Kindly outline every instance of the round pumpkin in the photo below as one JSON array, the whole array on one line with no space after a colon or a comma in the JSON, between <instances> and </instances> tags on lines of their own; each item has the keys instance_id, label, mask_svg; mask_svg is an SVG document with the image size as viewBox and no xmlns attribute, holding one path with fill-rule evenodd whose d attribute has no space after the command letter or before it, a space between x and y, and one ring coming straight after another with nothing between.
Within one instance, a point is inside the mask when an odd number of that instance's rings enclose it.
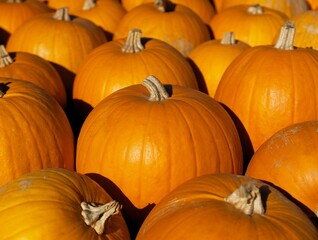
<instances>
[{"instance_id":1,"label":"round pumpkin","mask_svg":"<svg viewBox=\"0 0 318 240\"><path fill-rule=\"evenodd\" d=\"M64 167L71 170L74 170L74 136L69 122L63 110L56 100L41 88L30 82L8 78L0 78L0 91L1 89L0 108L1 113L0 122L1 133L0 140L0 163L1 167L0 176L0 186L10 180L28 172L39 169L53 167Z\"/></svg>"},{"instance_id":2,"label":"round pumpkin","mask_svg":"<svg viewBox=\"0 0 318 240\"><path fill-rule=\"evenodd\" d=\"M110 94L124 87L134 84L139 84L141 79L145 78L151 74L155 74L164 83L176 84L196 89L198 89L196 77L189 63L183 55L167 43L157 39L150 39L142 37L140 29L132 29L128 34L127 38L110 41L94 49L85 59L79 69L74 81L73 92L73 99L76 107L79 111L87 113L83 105L89 105L91 109L96 106L100 101Z\"/></svg>"},{"instance_id":3,"label":"round pumpkin","mask_svg":"<svg viewBox=\"0 0 318 240\"><path fill-rule=\"evenodd\" d=\"M51 168L49 169L39 170L26 174L15 179L4 185L0 189L0 226L1 238L6 239L30 239L37 240L44 239L51 240L62 239L95 240L99 239L128 240L130 239L128 230L124 219L121 213L121 209L122 205L115 200L96 183L87 176L69 170L58 168Z\"/></svg>"},{"instance_id":4,"label":"round pumpkin","mask_svg":"<svg viewBox=\"0 0 318 240\"><path fill-rule=\"evenodd\" d=\"M141 227L136 239L141 240L155 239L159 240L182 239L195 239L210 240L229 239L234 240L251 239L266 240L270 239L277 240L285 239L294 240L310 240L318 238L318 232L316 228L300 208L290 201L279 191L261 181L243 176L230 174L206 174L192 179L182 184L168 194L154 207L145 220Z\"/></svg>"},{"instance_id":5,"label":"round pumpkin","mask_svg":"<svg viewBox=\"0 0 318 240\"><path fill-rule=\"evenodd\" d=\"M288 16L276 10L270 8L264 7L258 4L252 5L245 5L237 5L223 10L215 15L212 19L209 24L212 30L213 34L216 39L222 39L224 32L234 32L237 39L246 43L250 45L250 46L274 44L278 37L281 26L288 20Z\"/></svg>"},{"instance_id":6,"label":"round pumpkin","mask_svg":"<svg viewBox=\"0 0 318 240\"><path fill-rule=\"evenodd\" d=\"M4 45L0 45L0 76L3 77L18 79L32 82L46 91L58 101L62 108L66 108L66 93L64 85L62 80L59 74L52 64L37 55L25 52L7 52Z\"/></svg>"},{"instance_id":7,"label":"round pumpkin","mask_svg":"<svg viewBox=\"0 0 318 240\"><path fill-rule=\"evenodd\" d=\"M197 45L211 38L207 25L200 19L200 17L189 8L180 4L176 4L168 0L159 0L155 3L148 3L142 4L128 11L119 23L114 35L114 40L127 37L127 33L130 29L137 28L143 32L143 37L155 38L166 42L170 44L178 50L185 56Z\"/></svg>"},{"instance_id":8,"label":"round pumpkin","mask_svg":"<svg viewBox=\"0 0 318 240\"><path fill-rule=\"evenodd\" d=\"M195 48L189 53L188 57L191 62L199 83L201 83L200 90L205 92L213 97L219 82L224 72L230 63L242 52L246 49L250 47L248 44L239 40L236 40L233 32L226 32L221 39L215 39L207 41L199 45Z\"/></svg>"},{"instance_id":9,"label":"round pumpkin","mask_svg":"<svg viewBox=\"0 0 318 240\"><path fill-rule=\"evenodd\" d=\"M229 108L237 118L237 122L242 126L242 133L246 132L252 144L255 151L270 137L279 130L293 123L318 119L317 102L318 104L318 95L316 89L318 79L312 76L318 75L318 53L316 50L307 48L296 48L292 45L295 33L295 28L292 23L288 23L282 27L282 29L280 37L275 45L259 46L251 47L238 56L228 67L225 71L216 90L214 98Z\"/></svg>"},{"instance_id":10,"label":"round pumpkin","mask_svg":"<svg viewBox=\"0 0 318 240\"><path fill-rule=\"evenodd\" d=\"M260 146L253 156L247 168L246 175L252 177L267 181L282 189L292 196L295 199L307 207L318 216L318 198L316 192L318 185L318 121L307 121L304 122L293 124L276 132L276 133Z\"/></svg>"}]
</instances>

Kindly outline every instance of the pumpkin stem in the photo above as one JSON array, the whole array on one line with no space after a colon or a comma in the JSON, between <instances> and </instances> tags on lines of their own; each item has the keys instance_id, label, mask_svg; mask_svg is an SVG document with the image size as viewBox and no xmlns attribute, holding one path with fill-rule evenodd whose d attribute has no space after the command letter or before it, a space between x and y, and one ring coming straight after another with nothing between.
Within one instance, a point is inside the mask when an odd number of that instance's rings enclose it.
<instances>
[{"instance_id":1,"label":"pumpkin stem","mask_svg":"<svg viewBox=\"0 0 318 240\"><path fill-rule=\"evenodd\" d=\"M95 229L96 233L100 235L104 233L104 229L105 223L108 220L114 215L120 212L122 205L117 202L118 201L113 200L112 201L107 203L103 205L97 205L93 203L89 203L83 202L81 204L82 211L81 213L84 218L85 223Z\"/></svg>"},{"instance_id":2,"label":"pumpkin stem","mask_svg":"<svg viewBox=\"0 0 318 240\"><path fill-rule=\"evenodd\" d=\"M253 5L252 5L248 7L247 12L250 14L255 15L259 15L264 13L264 9L261 5L257 4Z\"/></svg>"},{"instance_id":3,"label":"pumpkin stem","mask_svg":"<svg viewBox=\"0 0 318 240\"><path fill-rule=\"evenodd\" d=\"M71 19L69 14L69 10L68 7L65 7L57 9L54 15L53 16L54 19L64 21L70 21Z\"/></svg>"},{"instance_id":4,"label":"pumpkin stem","mask_svg":"<svg viewBox=\"0 0 318 240\"><path fill-rule=\"evenodd\" d=\"M155 0L155 6L157 6L157 9L162 12L171 12L175 10L176 4L175 4L169 0Z\"/></svg>"},{"instance_id":5,"label":"pumpkin stem","mask_svg":"<svg viewBox=\"0 0 318 240\"><path fill-rule=\"evenodd\" d=\"M134 53L142 51L144 48L144 47L141 42L141 35L142 33L140 29L133 29L129 31L128 36L125 43L122 47L122 52L127 53Z\"/></svg>"},{"instance_id":6,"label":"pumpkin stem","mask_svg":"<svg viewBox=\"0 0 318 240\"><path fill-rule=\"evenodd\" d=\"M145 79L143 80L142 85L146 87L150 93L150 95L149 100L152 101L157 101L155 102L163 101L169 98L169 95L164 87L164 86L155 76L151 75Z\"/></svg>"},{"instance_id":7,"label":"pumpkin stem","mask_svg":"<svg viewBox=\"0 0 318 240\"><path fill-rule=\"evenodd\" d=\"M242 211L246 214L251 216L251 215L255 214L264 215L265 212L261 197L260 190L255 185L251 184L243 184L231 194L223 200L233 205L238 209Z\"/></svg>"},{"instance_id":8,"label":"pumpkin stem","mask_svg":"<svg viewBox=\"0 0 318 240\"><path fill-rule=\"evenodd\" d=\"M235 37L233 32L228 32L224 33L223 37L220 42L221 44L228 45L234 45L236 42Z\"/></svg>"},{"instance_id":9,"label":"pumpkin stem","mask_svg":"<svg viewBox=\"0 0 318 240\"><path fill-rule=\"evenodd\" d=\"M282 26L278 40L275 46L276 49L289 50L293 50L294 48L293 44L294 44L295 31L295 27L294 23L288 22Z\"/></svg>"},{"instance_id":10,"label":"pumpkin stem","mask_svg":"<svg viewBox=\"0 0 318 240\"><path fill-rule=\"evenodd\" d=\"M96 4L94 0L85 0L85 2L84 2L82 10L87 11L97 6L96 5Z\"/></svg>"},{"instance_id":11,"label":"pumpkin stem","mask_svg":"<svg viewBox=\"0 0 318 240\"><path fill-rule=\"evenodd\" d=\"M7 3L20 3L24 2L24 0L7 0Z\"/></svg>"},{"instance_id":12,"label":"pumpkin stem","mask_svg":"<svg viewBox=\"0 0 318 240\"><path fill-rule=\"evenodd\" d=\"M6 50L4 45L0 45L0 68L2 68L8 66L13 63L13 60L9 54Z\"/></svg>"}]
</instances>

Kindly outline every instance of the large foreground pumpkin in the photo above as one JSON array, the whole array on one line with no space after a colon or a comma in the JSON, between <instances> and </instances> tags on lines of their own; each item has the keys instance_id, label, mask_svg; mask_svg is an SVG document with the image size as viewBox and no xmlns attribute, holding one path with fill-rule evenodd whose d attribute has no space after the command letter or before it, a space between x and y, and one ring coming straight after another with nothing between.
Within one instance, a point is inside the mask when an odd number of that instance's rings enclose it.
<instances>
[{"instance_id":1,"label":"large foreground pumpkin","mask_svg":"<svg viewBox=\"0 0 318 240\"><path fill-rule=\"evenodd\" d=\"M318 239L318 232L316 228L300 208L290 201L281 193L263 182L259 181L255 179L237 175L227 174L210 174L194 178L179 186L162 199L152 210L143 223L136 239L139 240L162 240L183 239L218 240L222 239L241 240L251 239L264 240L272 239L273 240L309 240Z\"/></svg>"},{"instance_id":2,"label":"large foreground pumpkin","mask_svg":"<svg viewBox=\"0 0 318 240\"><path fill-rule=\"evenodd\" d=\"M8 78L0 78L0 90L1 94L0 99L0 127L1 131L0 140L0 163L1 167L0 176L0 186L10 180L30 171L44 168L55 167L64 167L71 170L74 170L74 138L71 127L65 113L56 100L41 88L30 82Z\"/></svg>"},{"instance_id":3,"label":"large foreground pumpkin","mask_svg":"<svg viewBox=\"0 0 318 240\"><path fill-rule=\"evenodd\" d=\"M76 168L79 173L97 173L113 181L137 208L143 208L149 204L156 203L166 194L178 185L194 176L212 172L242 173L242 151L238 134L234 124L229 116L222 106L207 95L196 90L177 85L167 85L166 89L154 76L149 76L143 83L130 86L117 91L107 97L96 106L88 116L85 121L79 135L77 147Z\"/></svg>"},{"instance_id":4,"label":"large foreground pumpkin","mask_svg":"<svg viewBox=\"0 0 318 240\"><path fill-rule=\"evenodd\" d=\"M95 182L87 176L63 169L57 168L51 168L31 172L13 180L0 188L0 225L1 239L12 240L21 239L44 240L42 239L53 240L59 239L80 240L100 240L104 239L121 240L129 240L130 238L126 224L120 212L121 204L114 200Z\"/></svg>"}]
</instances>

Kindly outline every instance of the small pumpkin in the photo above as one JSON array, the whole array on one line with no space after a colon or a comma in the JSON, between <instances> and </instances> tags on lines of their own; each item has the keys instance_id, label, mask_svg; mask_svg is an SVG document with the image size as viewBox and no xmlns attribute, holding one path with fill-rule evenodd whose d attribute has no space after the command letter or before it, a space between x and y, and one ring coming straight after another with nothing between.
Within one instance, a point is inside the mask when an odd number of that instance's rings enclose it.
<instances>
[{"instance_id":1,"label":"small pumpkin","mask_svg":"<svg viewBox=\"0 0 318 240\"><path fill-rule=\"evenodd\" d=\"M34 171L19 177L0 187L0 230L2 239L31 239L36 240L45 239L49 240L64 239L92 240L99 239L130 240L128 229L121 213L121 204L111 198L109 194L102 189L99 185L87 176L69 170L58 168L51 168L47 169Z\"/></svg>"},{"instance_id":2,"label":"small pumpkin","mask_svg":"<svg viewBox=\"0 0 318 240\"><path fill-rule=\"evenodd\" d=\"M159 240L182 239L196 239L209 240L230 239L234 240L251 239L266 240L270 239L277 240L285 239L296 240L310 240L318 238L318 232L316 228L303 211L276 189L261 181L243 176L230 174L209 174L193 178L182 184L166 195L151 211L143 223L137 235L137 240L152 240L154 237Z\"/></svg>"}]
</instances>

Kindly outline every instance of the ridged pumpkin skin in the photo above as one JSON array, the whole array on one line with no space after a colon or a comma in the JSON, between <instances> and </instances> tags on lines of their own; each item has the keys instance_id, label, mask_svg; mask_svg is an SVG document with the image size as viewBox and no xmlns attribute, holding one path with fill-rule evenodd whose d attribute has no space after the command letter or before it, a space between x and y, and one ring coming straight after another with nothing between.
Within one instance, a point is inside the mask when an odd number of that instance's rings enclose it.
<instances>
[{"instance_id":1,"label":"ridged pumpkin skin","mask_svg":"<svg viewBox=\"0 0 318 240\"><path fill-rule=\"evenodd\" d=\"M50 8L57 9L61 8L68 7L70 12L76 11L81 9L85 1L86 0L48 0L48 5Z\"/></svg>"},{"instance_id":2,"label":"ridged pumpkin skin","mask_svg":"<svg viewBox=\"0 0 318 240\"><path fill-rule=\"evenodd\" d=\"M260 148L254 154L247 168L246 175L252 177L270 182L289 193L290 195L313 211L318 216L318 198L316 192L318 185L318 121L307 121L302 123L293 124L275 133L272 137L262 144Z\"/></svg>"},{"instance_id":3,"label":"ridged pumpkin skin","mask_svg":"<svg viewBox=\"0 0 318 240\"><path fill-rule=\"evenodd\" d=\"M208 28L198 15L194 13L191 9L180 4L175 4L175 7L171 7L170 3L164 3L168 0L159 0L164 6L157 6L153 3L148 3L142 4L128 11L121 20L114 34L114 39L126 38L127 33L130 29L137 28L143 32L143 37L155 38L167 42L177 49L185 56L196 46L201 43L210 39L210 34Z\"/></svg>"},{"instance_id":4,"label":"ridged pumpkin skin","mask_svg":"<svg viewBox=\"0 0 318 240\"><path fill-rule=\"evenodd\" d=\"M85 224L82 214L81 202L104 204L112 201L112 198L95 182L87 176L63 169L54 168L35 171L17 178L0 188L0 225L1 239L11 240L20 239L26 239L39 240L43 239L52 240L61 239L94 240L110 239L111 240L130 240L129 235L125 221L120 212L112 216L106 223L106 234L98 235L93 228Z\"/></svg>"},{"instance_id":5,"label":"ridged pumpkin skin","mask_svg":"<svg viewBox=\"0 0 318 240\"><path fill-rule=\"evenodd\" d=\"M159 100L150 100L148 95L153 96L142 84L135 84L117 91L105 98L90 112L81 129L77 145L76 170L81 173L99 173L114 182L137 208L143 208L150 203L156 203L166 194L179 184L192 177L206 173L213 172L242 173L243 164L242 157L242 151L237 131L232 120L222 106L207 95L196 90L176 85L169 85L172 96Z\"/></svg>"},{"instance_id":6,"label":"ridged pumpkin skin","mask_svg":"<svg viewBox=\"0 0 318 240\"><path fill-rule=\"evenodd\" d=\"M234 32L236 39L244 42L250 45L250 46L274 44L276 41L279 34L280 28L285 24L288 19L287 15L284 14L276 10L265 7L258 5L252 5L242 4L225 9L215 15L212 19L209 24L216 39L221 39L225 32Z\"/></svg>"},{"instance_id":7,"label":"ridged pumpkin skin","mask_svg":"<svg viewBox=\"0 0 318 240\"><path fill-rule=\"evenodd\" d=\"M215 94L215 99L224 104L233 111L246 130L256 151L262 143L279 130L293 123L318 119L317 105L318 101L318 95L316 89L318 79L313 77L318 74L318 53L316 50L307 48L294 48L292 40L293 33L285 33L292 39L285 41L278 41L278 45L259 46L253 47L248 49L241 54L229 65L221 79ZM295 27L290 27L291 31Z\"/></svg>"},{"instance_id":8,"label":"ridged pumpkin skin","mask_svg":"<svg viewBox=\"0 0 318 240\"><path fill-rule=\"evenodd\" d=\"M0 112L1 110L0 121L1 134L0 141L0 163L1 167L0 176L0 186L10 180L30 171L44 168L55 167L64 167L71 170L74 170L74 138L72 130L64 111L55 99L49 95L42 89L30 82L6 78L0 78L0 89L4 94L0 99Z\"/></svg>"},{"instance_id":9,"label":"ridged pumpkin skin","mask_svg":"<svg viewBox=\"0 0 318 240\"><path fill-rule=\"evenodd\" d=\"M258 180L238 175L226 174L210 174L194 178L179 186L162 199L152 210L143 223L137 236L136 240L149 240L154 239L161 240L184 239L218 240L223 239L242 240L251 239L266 240L270 239L277 240L312 240L318 238L318 234L317 230L307 217L295 204L290 201L280 192L266 184ZM262 215L257 213L255 209L252 215L246 214L240 209L225 200L231 194L242 185L248 185L252 184L259 189L260 195L266 206L265 211ZM252 194L248 197L253 202L256 195ZM252 205L249 201L246 205Z\"/></svg>"}]
</instances>

